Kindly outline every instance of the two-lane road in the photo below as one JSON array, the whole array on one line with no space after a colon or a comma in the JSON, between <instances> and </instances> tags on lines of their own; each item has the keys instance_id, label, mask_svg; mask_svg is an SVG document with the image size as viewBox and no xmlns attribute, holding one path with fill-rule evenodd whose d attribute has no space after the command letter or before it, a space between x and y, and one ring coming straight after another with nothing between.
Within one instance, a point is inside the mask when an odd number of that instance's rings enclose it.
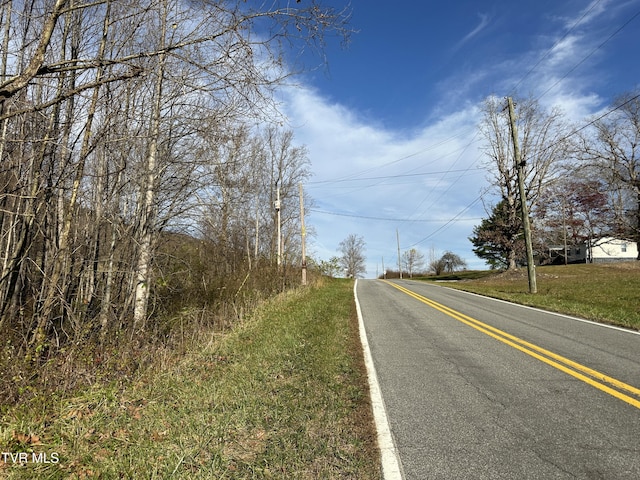
<instances>
[{"instance_id":1,"label":"two-lane road","mask_svg":"<svg viewBox=\"0 0 640 480\"><path fill-rule=\"evenodd\" d=\"M406 479L565 479L576 478L631 479L640 478L640 335L415 281L358 280L356 291L369 344L396 449Z\"/></svg>"}]
</instances>

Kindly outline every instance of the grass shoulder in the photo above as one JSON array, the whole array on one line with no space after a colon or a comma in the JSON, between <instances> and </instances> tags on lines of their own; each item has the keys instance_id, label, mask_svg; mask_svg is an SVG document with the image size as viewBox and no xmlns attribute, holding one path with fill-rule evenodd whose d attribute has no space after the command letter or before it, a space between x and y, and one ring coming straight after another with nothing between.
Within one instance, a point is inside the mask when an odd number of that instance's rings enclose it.
<instances>
[{"instance_id":1,"label":"grass shoulder","mask_svg":"<svg viewBox=\"0 0 640 480\"><path fill-rule=\"evenodd\" d=\"M461 272L435 277L424 277L420 280L445 281L447 286L488 296L614 325L640 330L640 309L638 300L640 289L640 261L608 264L584 264L536 267L538 294L528 294L528 280L526 268L512 272L480 271Z\"/></svg>"},{"instance_id":2,"label":"grass shoulder","mask_svg":"<svg viewBox=\"0 0 640 480\"><path fill-rule=\"evenodd\" d=\"M321 285L288 292L266 302L244 323L225 335L202 331L200 342L184 355L168 358L123 388L97 384L72 398L58 398L31 411L27 406L4 412L0 425L1 451L30 454L24 466L0 459L0 475L7 478L219 478L380 479L379 456L359 338L351 280L324 280Z\"/></svg>"}]
</instances>

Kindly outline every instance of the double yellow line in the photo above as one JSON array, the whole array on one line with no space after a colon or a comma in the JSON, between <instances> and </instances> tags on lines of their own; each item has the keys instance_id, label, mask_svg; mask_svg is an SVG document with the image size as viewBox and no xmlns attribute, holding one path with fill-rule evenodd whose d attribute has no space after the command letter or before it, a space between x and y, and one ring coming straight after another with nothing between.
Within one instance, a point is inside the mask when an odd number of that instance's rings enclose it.
<instances>
[{"instance_id":1,"label":"double yellow line","mask_svg":"<svg viewBox=\"0 0 640 480\"><path fill-rule=\"evenodd\" d=\"M540 347L472 318L446 306L429 299L395 283L386 282L390 285L425 304L485 334L498 340L580 380L629 404L640 409L640 389L630 385Z\"/></svg>"}]
</instances>

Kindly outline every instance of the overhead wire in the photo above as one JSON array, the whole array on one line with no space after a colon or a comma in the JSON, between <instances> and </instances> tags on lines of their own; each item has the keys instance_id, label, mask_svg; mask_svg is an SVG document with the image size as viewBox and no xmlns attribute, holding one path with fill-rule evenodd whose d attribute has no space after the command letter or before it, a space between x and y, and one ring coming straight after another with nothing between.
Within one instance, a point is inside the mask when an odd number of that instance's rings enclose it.
<instances>
[{"instance_id":1,"label":"overhead wire","mask_svg":"<svg viewBox=\"0 0 640 480\"><path fill-rule=\"evenodd\" d=\"M405 219L401 218L379 217L344 213L332 212L314 208L311 208L307 210L318 213L335 216L363 219L366 220L385 221L401 223L405 222L434 223L450 222L450 219ZM482 218L465 218L463 219L458 219L460 221L478 220Z\"/></svg>"},{"instance_id":2,"label":"overhead wire","mask_svg":"<svg viewBox=\"0 0 640 480\"><path fill-rule=\"evenodd\" d=\"M463 172L455 181L450 183L448 187L432 202L430 206L427 210L434 206L455 184L473 167L478 160L477 157ZM471 145L475 142L479 133L477 130L475 134L469 143L463 148L461 153L451 166L451 167L447 173L451 172L453 166L459 161L462 156ZM436 186L427 194L414 210L414 212L419 209L433 191L439 187L443 180L444 180L445 176L443 175Z\"/></svg>"},{"instance_id":3,"label":"overhead wire","mask_svg":"<svg viewBox=\"0 0 640 480\"><path fill-rule=\"evenodd\" d=\"M425 149L420 152L409 155L377 167L351 175L332 180L327 180L311 181L306 184L312 188L319 185L342 183L358 181L364 178L374 179L378 181L368 185L350 187L351 189L345 192L342 192L331 195L325 195L324 198L337 198L346 196L354 193L360 191L385 184L390 179L397 178L402 175L413 175L407 173L403 174L357 178L364 173L396 163L400 161L445 144L467 133L467 130L435 144ZM436 157L426 164L422 164L408 171L415 170L419 168L423 168L458 152L464 152L468 145L459 149L451 151L443 155ZM466 168L459 177L460 178L465 174L469 172L470 168ZM428 172L422 172L426 175L440 173ZM448 172L439 172L445 174Z\"/></svg>"},{"instance_id":4,"label":"overhead wire","mask_svg":"<svg viewBox=\"0 0 640 480\"><path fill-rule=\"evenodd\" d=\"M560 78L546 90L536 98L537 102L541 99L585 62L640 15L640 10L639 10L629 18L596 47L572 67ZM604 118L620 109L639 98L640 94L638 94L617 105L612 107L597 117L576 128L541 151L543 153L571 137L593 125ZM561 39L556 42L511 90L514 91L535 69L551 52L561 41L565 39L568 35L602 0L598 0L583 14L565 34Z\"/></svg>"},{"instance_id":5,"label":"overhead wire","mask_svg":"<svg viewBox=\"0 0 640 480\"><path fill-rule=\"evenodd\" d=\"M457 221L464 221L458 218L465 213L470 209L483 198L485 192L483 192L464 208L455 216L448 221L443 225L419 241L407 246L401 249L404 250L414 247L430 239L453 223Z\"/></svg>"},{"instance_id":6,"label":"overhead wire","mask_svg":"<svg viewBox=\"0 0 640 480\"><path fill-rule=\"evenodd\" d=\"M560 138L559 140L543 149L540 154L546 153L545 152L560 143L579 133L620 109L640 98L640 93L627 99L618 105L611 108L600 115L581 126L576 128L566 135Z\"/></svg>"},{"instance_id":7,"label":"overhead wire","mask_svg":"<svg viewBox=\"0 0 640 480\"><path fill-rule=\"evenodd\" d=\"M581 17L566 31L562 37L555 42L539 59L511 89L512 95L526 78L533 73L536 69L551 53L561 42L565 40L572 31L582 22L584 18L594 10L597 5L601 3L602 0L598 0L593 3L589 9L585 11Z\"/></svg>"},{"instance_id":8,"label":"overhead wire","mask_svg":"<svg viewBox=\"0 0 640 480\"><path fill-rule=\"evenodd\" d=\"M457 134L430 145L422 149L415 152L376 166L337 178L331 179L308 182L309 185L320 183L332 183L350 180L379 169L385 168L434 149L443 145L444 145L457 138L468 134L471 129L469 128ZM439 157L426 164L430 165L442 157Z\"/></svg>"},{"instance_id":9,"label":"overhead wire","mask_svg":"<svg viewBox=\"0 0 640 480\"><path fill-rule=\"evenodd\" d=\"M315 182L311 181L306 184L310 186L327 183L339 183L370 180L387 180L399 178L418 177L432 175L436 175L452 173L467 172L472 169L467 168L465 169L459 169L442 171L430 172L408 173L383 176L365 177L354 179L344 179L332 181L327 180ZM483 169L479 167L472 170L480 170Z\"/></svg>"},{"instance_id":10,"label":"overhead wire","mask_svg":"<svg viewBox=\"0 0 640 480\"><path fill-rule=\"evenodd\" d=\"M547 94L561 82L566 78L578 68L587 60L592 56L615 36L640 15L640 9L630 18L594 49L571 68L560 78L539 96L537 97L537 101Z\"/></svg>"}]
</instances>

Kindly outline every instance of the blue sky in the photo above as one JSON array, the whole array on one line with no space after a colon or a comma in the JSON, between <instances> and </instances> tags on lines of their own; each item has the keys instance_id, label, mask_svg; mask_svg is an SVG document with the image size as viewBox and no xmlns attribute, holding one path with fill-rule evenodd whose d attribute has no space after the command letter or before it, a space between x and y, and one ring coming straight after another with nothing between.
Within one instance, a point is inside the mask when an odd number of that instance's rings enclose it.
<instances>
[{"instance_id":1,"label":"blue sky","mask_svg":"<svg viewBox=\"0 0 640 480\"><path fill-rule=\"evenodd\" d=\"M409 0L395 4L378 0L353 0L351 26L356 30L347 49L331 39L327 46L328 66L310 70L296 79L297 86L285 91L282 103L298 142L307 146L314 176L305 187L315 203L306 222L316 233L309 240L309 253L319 260L336 256L339 242L352 233L361 235L366 242L367 278L382 272L382 259L387 267L397 265L396 230L399 234L401 251L416 247L427 257L432 249L439 255L449 249L466 260L470 268L485 268L484 262L474 256L468 237L495 200L491 193L477 129L482 101L489 96L534 96L546 107L561 107L568 119L578 125L606 110L616 96L640 87L640 0L570 0L470 1L441 2ZM343 0L324 0L335 7L347 5Z\"/></svg>"}]
</instances>

